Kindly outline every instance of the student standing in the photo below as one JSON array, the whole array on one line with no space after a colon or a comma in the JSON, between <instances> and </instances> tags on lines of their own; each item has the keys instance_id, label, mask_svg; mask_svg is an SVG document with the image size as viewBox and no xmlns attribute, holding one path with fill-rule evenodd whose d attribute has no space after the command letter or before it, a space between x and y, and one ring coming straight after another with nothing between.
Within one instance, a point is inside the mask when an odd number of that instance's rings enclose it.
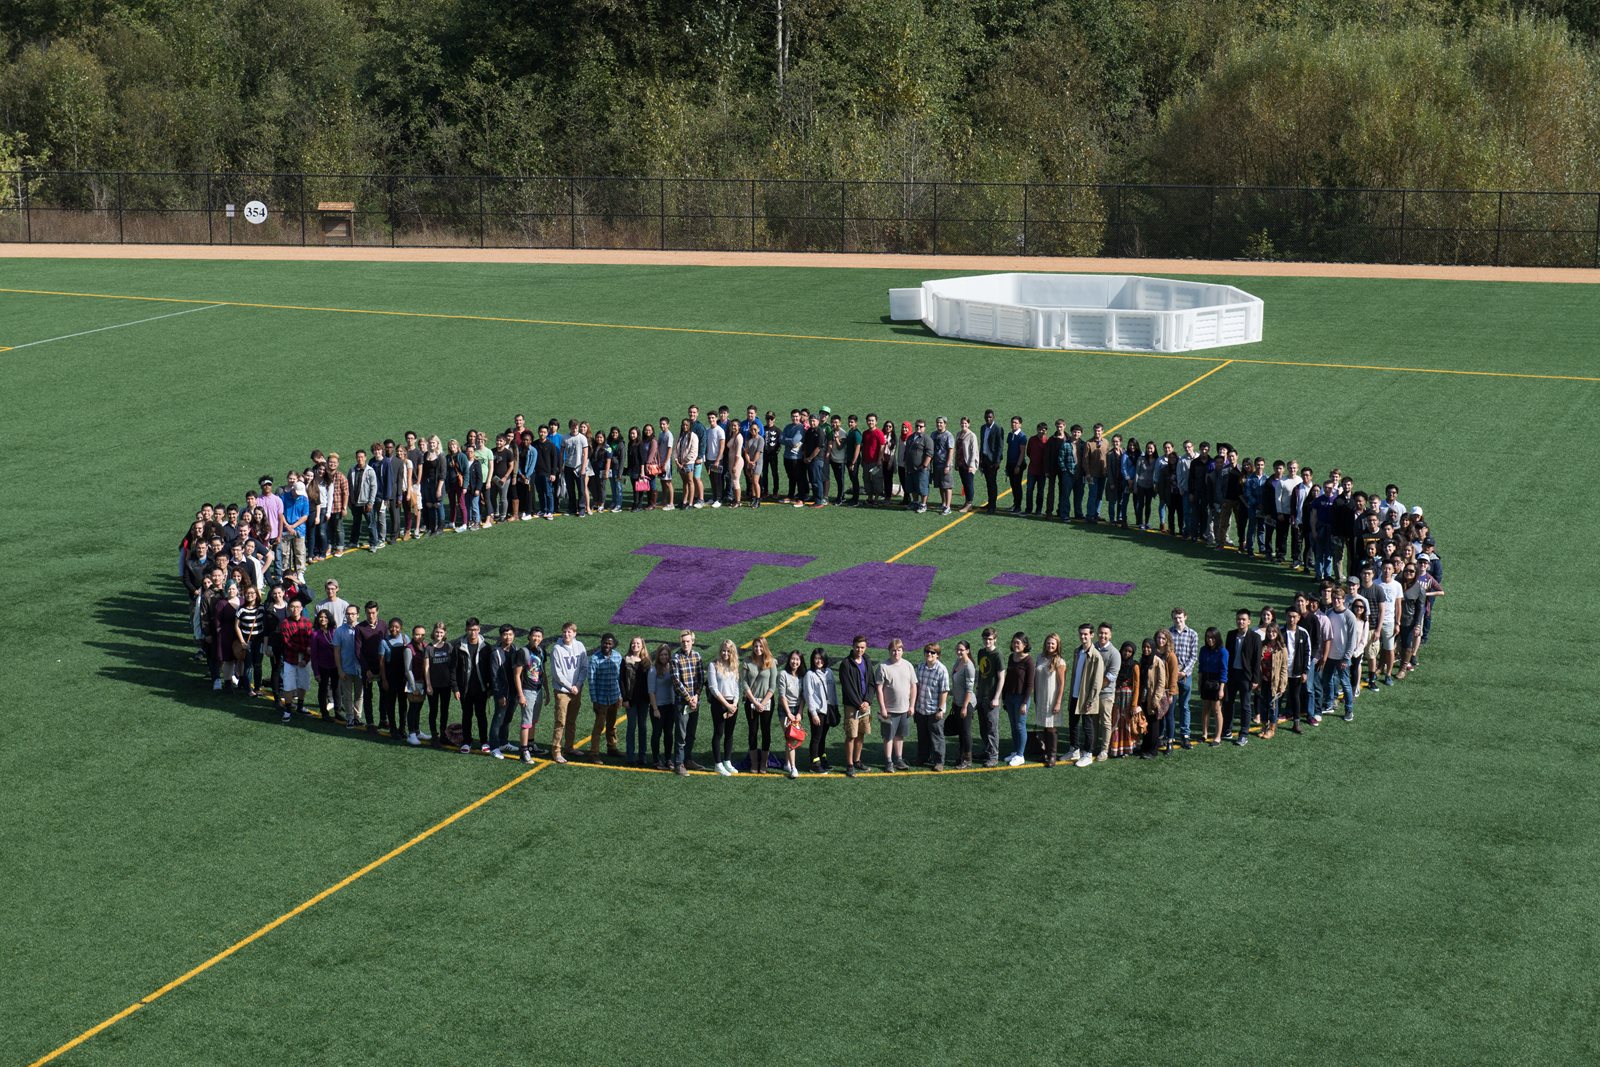
<instances>
[{"instance_id":1,"label":"student standing","mask_svg":"<svg viewBox=\"0 0 1600 1067\"><path fill-rule=\"evenodd\" d=\"M1227 650L1223 647L1222 636L1215 627L1208 627L1197 660L1200 682L1203 718L1202 727L1204 740L1211 748L1219 745L1227 725L1223 710L1230 664ZM1216 734L1211 733L1213 718L1216 722Z\"/></svg>"},{"instance_id":2,"label":"student standing","mask_svg":"<svg viewBox=\"0 0 1600 1067\"><path fill-rule=\"evenodd\" d=\"M852 778L858 773L866 770L864 762L864 742L871 730L872 720L871 703L874 691L875 668L867 654L867 640L863 635L858 635L853 638L850 654L840 663L838 671L841 717L845 733L845 775Z\"/></svg>"},{"instance_id":3,"label":"student standing","mask_svg":"<svg viewBox=\"0 0 1600 1067\"><path fill-rule=\"evenodd\" d=\"M1236 629L1229 633L1225 641L1229 667L1227 678L1227 696L1223 706L1222 735L1226 735L1230 720L1236 719L1238 726L1233 742L1237 746L1244 746L1248 740L1249 728L1255 713L1255 702L1261 686L1261 637L1250 627L1251 613L1242 607L1236 613Z\"/></svg>"},{"instance_id":4,"label":"student standing","mask_svg":"<svg viewBox=\"0 0 1600 1067\"><path fill-rule=\"evenodd\" d=\"M559 764L567 763L566 753L575 754L577 719L581 706L582 690L587 681L589 667L587 651L583 643L577 640L575 623L569 621L562 624L560 638L552 645L549 655L548 669L554 697L555 714L552 743L552 761Z\"/></svg>"},{"instance_id":5,"label":"student standing","mask_svg":"<svg viewBox=\"0 0 1600 1067\"><path fill-rule=\"evenodd\" d=\"M837 681L830 668L829 658L822 648L814 648L810 656L810 666L803 683L802 702L811 726L810 764L812 771L825 775L831 768L826 756L826 740L829 729L840 721L839 694Z\"/></svg>"},{"instance_id":6,"label":"student standing","mask_svg":"<svg viewBox=\"0 0 1600 1067\"><path fill-rule=\"evenodd\" d=\"M737 773L732 764L732 745L739 707L740 667L736 646L733 641L724 639L706 675L707 709L712 718L713 731L711 755L713 767L719 775L728 776ZM755 756L757 721L752 717L749 724L750 740L749 768L754 773L759 773Z\"/></svg>"},{"instance_id":7,"label":"student standing","mask_svg":"<svg viewBox=\"0 0 1600 1067\"><path fill-rule=\"evenodd\" d=\"M770 733L775 707L776 691L780 682L780 668L770 650L766 638L757 636L751 644L750 656L743 667L738 696L742 696L747 724L747 753L752 769L765 767L766 752L770 747ZM729 726L730 742L727 759L731 771L731 725Z\"/></svg>"},{"instance_id":8,"label":"student standing","mask_svg":"<svg viewBox=\"0 0 1600 1067\"><path fill-rule=\"evenodd\" d=\"M628 716L625 734L625 758L631 766L645 767L650 713L649 671L651 664L643 638L636 636L630 639L630 644L622 665L621 680L622 696L626 706Z\"/></svg>"},{"instance_id":9,"label":"student standing","mask_svg":"<svg viewBox=\"0 0 1600 1067\"><path fill-rule=\"evenodd\" d=\"M975 706L976 670L969 641L961 640L956 644L956 661L950 672L950 703L949 720L956 725L958 745L958 770L968 770L972 764L972 720Z\"/></svg>"},{"instance_id":10,"label":"student standing","mask_svg":"<svg viewBox=\"0 0 1600 1067\"><path fill-rule=\"evenodd\" d=\"M591 703L594 710L594 724L589 741L589 758L596 763L604 763L600 748L604 741L606 756L617 757L621 755L616 736L616 720L622 697L621 682L622 656L617 649L617 639L610 632L602 634L598 651L589 656L586 671Z\"/></svg>"},{"instance_id":11,"label":"student standing","mask_svg":"<svg viewBox=\"0 0 1600 1067\"><path fill-rule=\"evenodd\" d=\"M519 757L524 764L531 763L537 750L533 737L544 701L545 685L543 634L542 628L534 626L529 629L526 642L513 661L513 690L519 705Z\"/></svg>"},{"instance_id":12,"label":"student standing","mask_svg":"<svg viewBox=\"0 0 1600 1067\"><path fill-rule=\"evenodd\" d=\"M891 773L897 770L910 770L903 758L904 741L908 730L910 713L916 699L916 671L903 657L903 640L894 637L888 644L888 659L878 667L876 686L882 735L884 742L885 771Z\"/></svg>"},{"instance_id":13,"label":"student standing","mask_svg":"<svg viewBox=\"0 0 1600 1067\"><path fill-rule=\"evenodd\" d=\"M1033 693L1034 675L1030 652L1030 644L1025 634L1017 631L1010 641L1010 656L1006 663L1002 686L1003 702L1010 722L1013 750L1007 761L1010 766L1018 766L1025 762L1027 738L1026 726L1029 704Z\"/></svg>"},{"instance_id":14,"label":"student standing","mask_svg":"<svg viewBox=\"0 0 1600 1067\"><path fill-rule=\"evenodd\" d=\"M950 680L948 670L940 660L941 648L938 643L930 643L923 648L923 661L916 669L916 699L914 710L918 735L918 766L940 771L944 769L945 747L945 717L948 711Z\"/></svg>"},{"instance_id":15,"label":"student standing","mask_svg":"<svg viewBox=\"0 0 1600 1067\"><path fill-rule=\"evenodd\" d=\"M482 639L480 621L475 617L465 620L465 635L455 648L452 670L453 695L461 707L462 754L473 752L472 727L476 719L482 754L489 754L487 704L494 688L490 645Z\"/></svg>"},{"instance_id":16,"label":"student standing","mask_svg":"<svg viewBox=\"0 0 1600 1067\"><path fill-rule=\"evenodd\" d=\"M1034 666L1033 699L1039 724L1043 732L1042 748L1044 766L1053 768L1057 761L1057 735L1061 714L1061 706L1067 690L1066 661L1062 653L1060 636L1053 632L1046 635L1041 648L1041 654Z\"/></svg>"},{"instance_id":17,"label":"student standing","mask_svg":"<svg viewBox=\"0 0 1600 1067\"><path fill-rule=\"evenodd\" d=\"M997 633L994 627L986 627L981 633L981 646L975 657L976 691L973 711L978 720L979 735L983 750L982 765L991 769L999 764L998 720L1002 699L1003 681L1005 670L1004 662L997 648Z\"/></svg>"},{"instance_id":18,"label":"student standing","mask_svg":"<svg viewBox=\"0 0 1600 1067\"><path fill-rule=\"evenodd\" d=\"M674 736L674 750L673 769L681 777L690 771L702 769L691 757L701 703L701 695L706 686L706 673L702 655L694 648L695 632L686 629L680 632L680 647L671 654L671 666L677 714Z\"/></svg>"}]
</instances>

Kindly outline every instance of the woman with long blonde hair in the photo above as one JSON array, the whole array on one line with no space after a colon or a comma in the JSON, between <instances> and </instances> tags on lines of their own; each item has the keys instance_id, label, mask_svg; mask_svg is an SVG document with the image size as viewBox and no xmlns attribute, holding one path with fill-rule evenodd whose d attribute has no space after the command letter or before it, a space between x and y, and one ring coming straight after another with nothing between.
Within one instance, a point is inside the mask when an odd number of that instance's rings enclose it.
<instances>
[{"instance_id":1,"label":"woman with long blonde hair","mask_svg":"<svg viewBox=\"0 0 1600 1067\"><path fill-rule=\"evenodd\" d=\"M712 759L718 773L727 776L737 773L731 763L732 739L737 717L741 677L737 647L732 640L725 639L707 674L708 707L713 722Z\"/></svg>"},{"instance_id":2,"label":"woman with long blonde hair","mask_svg":"<svg viewBox=\"0 0 1600 1067\"><path fill-rule=\"evenodd\" d=\"M1053 767L1057 762L1057 737L1062 699L1067 690L1067 663L1062 653L1060 634L1051 631L1044 639L1041 653L1034 667L1033 692L1034 707L1043 731L1043 762L1046 767Z\"/></svg>"},{"instance_id":3,"label":"woman with long blonde hair","mask_svg":"<svg viewBox=\"0 0 1600 1067\"><path fill-rule=\"evenodd\" d=\"M759 636L752 641L749 658L743 667L742 689L747 725L748 754L751 767L759 774L765 769L778 686L780 669L768 646L766 638Z\"/></svg>"}]
</instances>

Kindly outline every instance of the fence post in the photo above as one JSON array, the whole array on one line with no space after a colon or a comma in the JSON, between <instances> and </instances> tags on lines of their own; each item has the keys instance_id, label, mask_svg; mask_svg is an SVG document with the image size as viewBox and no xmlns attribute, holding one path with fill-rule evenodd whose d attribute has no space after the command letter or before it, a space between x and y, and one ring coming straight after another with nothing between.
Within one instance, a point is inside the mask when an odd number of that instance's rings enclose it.
<instances>
[{"instance_id":1,"label":"fence post","mask_svg":"<svg viewBox=\"0 0 1600 1067\"><path fill-rule=\"evenodd\" d=\"M665 242L665 177L658 179L658 188L659 206L658 225L659 229L658 238L659 248L664 251L666 247Z\"/></svg>"},{"instance_id":2,"label":"fence post","mask_svg":"<svg viewBox=\"0 0 1600 1067\"><path fill-rule=\"evenodd\" d=\"M749 182L749 203L750 229L749 250L752 252L756 251L756 181L753 177Z\"/></svg>"},{"instance_id":3,"label":"fence post","mask_svg":"<svg viewBox=\"0 0 1600 1067\"><path fill-rule=\"evenodd\" d=\"M305 247L307 243L307 229L306 224L307 204L304 185L306 176L301 172L296 178L298 212L300 221L301 241L301 246ZM354 224L355 226L353 211L351 225L353 234Z\"/></svg>"},{"instance_id":4,"label":"fence post","mask_svg":"<svg viewBox=\"0 0 1600 1067\"><path fill-rule=\"evenodd\" d=\"M1595 240L1594 261L1594 266L1600 269L1600 194L1596 195L1596 203Z\"/></svg>"},{"instance_id":5,"label":"fence post","mask_svg":"<svg viewBox=\"0 0 1600 1067\"><path fill-rule=\"evenodd\" d=\"M569 248L577 248L576 241L575 181L575 177L569 177L568 181L569 189Z\"/></svg>"},{"instance_id":6,"label":"fence post","mask_svg":"<svg viewBox=\"0 0 1600 1067\"><path fill-rule=\"evenodd\" d=\"M32 243L31 218L31 191L27 177L28 169L24 167L19 173L18 182L18 194L24 206L25 228L25 234L28 243ZM1597 219L1597 227L1600 227L1600 219ZM1600 234L1599 228L1596 234Z\"/></svg>"},{"instance_id":7,"label":"fence post","mask_svg":"<svg viewBox=\"0 0 1600 1067\"><path fill-rule=\"evenodd\" d=\"M1023 183L1023 198L1022 205L1023 209L1022 224L1021 254L1028 255L1027 251L1029 220L1029 184Z\"/></svg>"},{"instance_id":8,"label":"fence post","mask_svg":"<svg viewBox=\"0 0 1600 1067\"><path fill-rule=\"evenodd\" d=\"M939 183L936 179L933 183L931 245L931 254L938 255L939 206L938 201Z\"/></svg>"},{"instance_id":9,"label":"fence post","mask_svg":"<svg viewBox=\"0 0 1600 1067\"><path fill-rule=\"evenodd\" d=\"M117 203L119 244L125 242L124 229L124 188L126 172L119 171L117 177Z\"/></svg>"},{"instance_id":10,"label":"fence post","mask_svg":"<svg viewBox=\"0 0 1600 1067\"><path fill-rule=\"evenodd\" d=\"M1407 190L1402 188L1399 227L1399 245L1397 262L1402 264L1406 262L1405 255L1407 208Z\"/></svg>"},{"instance_id":11,"label":"fence post","mask_svg":"<svg viewBox=\"0 0 1600 1067\"><path fill-rule=\"evenodd\" d=\"M846 184L842 179L839 183L840 202L839 207L839 230L838 251L842 253L846 251L847 214L846 209Z\"/></svg>"},{"instance_id":12,"label":"fence post","mask_svg":"<svg viewBox=\"0 0 1600 1067\"><path fill-rule=\"evenodd\" d=\"M1503 209L1505 193L1502 189L1497 194L1496 240L1494 262L1497 267L1501 264L1502 244Z\"/></svg>"},{"instance_id":13,"label":"fence post","mask_svg":"<svg viewBox=\"0 0 1600 1067\"><path fill-rule=\"evenodd\" d=\"M206 174L206 185L205 202L207 226L207 245L214 244L213 174L209 170Z\"/></svg>"},{"instance_id":14,"label":"fence post","mask_svg":"<svg viewBox=\"0 0 1600 1067\"><path fill-rule=\"evenodd\" d=\"M386 178L386 214L389 230L389 244L392 249L395 245L394 189L394 178L392 174Z\"/></svg>"},{"instance_id":15,"label":"fence post","mask_svg":"<svg viewBox=\"0 0 1600 1067\"><path fill-rule=\"evenodd\" d=\"M486 221L485 210L485 177L479 176L478 182L479 232L479 243L480 249L485 247L485 225Z\"/></svg>"},{"instance_id":16,"label":"fence post","mask_svg":"<svg viewBox=\"0 0 1600 1067\"><path fill-rule=\"evenodd\" d=\"M1209 188L1208 195L1207 235L1206 254L1207 259L1213 258L1214 240L1214 217L1217 194L1215 186Z\"/></svg>"}]
</instances>

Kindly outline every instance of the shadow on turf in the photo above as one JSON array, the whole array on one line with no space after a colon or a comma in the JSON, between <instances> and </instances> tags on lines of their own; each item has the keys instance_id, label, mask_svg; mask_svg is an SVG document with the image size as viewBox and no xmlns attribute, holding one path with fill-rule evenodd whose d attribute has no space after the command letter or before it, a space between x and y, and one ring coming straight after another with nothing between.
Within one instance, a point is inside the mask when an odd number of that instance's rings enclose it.
<instances>
[{"instance_id":1,"label":"shadow on turf","mask_svg":"<svg viewBox=\"0 0 1600 1067\"><path fill-rule=\"evenodd\" d=\"M143 586L117 591L93 603L93 616L103 638L85 643L107 655L114 663L100 668L97 673L108 680L139 687L147 692L191 707L233 715L257 722L278 722L280 714L270 701L212 690L204 662L196 659L196 645L189 637L192 622L181 591L172 581L153 579ZM308 716L294 720L298 726L326 726L327 733L356 740L394 742L359 731L345 731L342 726Z\"/></svg>"},{"instance_id":2,"label":"shadow on turf","mask_svg":"<svg viewBox=\"0 0 1600 1067\"><path fill-rule=\"evenodd\" d=\"M1252 584L1233 588L1229 595L1255 614L1262 606L1254 601L1262 596L1261 585L1267 584L1284 593L1277 604L1280 626L1284 612L1295 591L1311 591L1317 583L1308 575L1297 573L1287 567L1244 556L1236 551L1214 548L1155 531L1143 531L1106 522L1088 524L1074 520L1069 524L1072 536L1106 537L1138 545L1143 550L1157 550L1185 557L1206 573L1231 582L1248 582ZM1003 510L994 516L978 516L984 519L1007 519L1018 521L1057 523L1055 519L1010 514ZM1206 625L1216 625L1225 632L1233 624L1231 617L1221 620L1190 619L1190 624L1203 633Z\"/></svg>"}]
</instances>

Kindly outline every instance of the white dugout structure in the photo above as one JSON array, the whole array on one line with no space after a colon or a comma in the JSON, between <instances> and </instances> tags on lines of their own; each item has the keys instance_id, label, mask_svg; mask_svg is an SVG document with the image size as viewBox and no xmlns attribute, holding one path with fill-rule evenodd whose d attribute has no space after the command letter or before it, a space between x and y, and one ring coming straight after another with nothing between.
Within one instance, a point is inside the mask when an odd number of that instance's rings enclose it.
<instances>
[{"instance_id":1,"label":"white dugout structure","mask_svg":"<svg viewBox=\"0 0 1600 1067\"><path fill-rule=\"evenodd\" d=\"M917 288L890 289L890 318L899 321L919 320L940 336L1028 347L1176 353L1261 341L1265 303L1259 298L1229 285L1136 276L1006 273L927 281Z\"/></svg>"}]
</instances>

